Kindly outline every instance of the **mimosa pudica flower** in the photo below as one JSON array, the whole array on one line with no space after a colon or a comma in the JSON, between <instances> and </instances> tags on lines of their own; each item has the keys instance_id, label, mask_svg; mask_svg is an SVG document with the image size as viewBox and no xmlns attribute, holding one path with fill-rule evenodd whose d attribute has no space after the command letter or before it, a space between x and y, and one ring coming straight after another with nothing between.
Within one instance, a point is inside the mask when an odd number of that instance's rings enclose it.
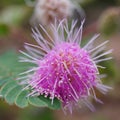
<instances>
[{"instance_id":1,"label":"mimosa pudica flower","mask_svg":"<svg viewBox=\"0 0 120 120\"><path fill-rule=\"evenodd\" d=\"M38 45L34 45L29 43L25 43L26 52L21 51L21 52L25 57L21 57L20 61L23 62L29 62L36 65L34 66L36 67L31 67L31 69L20 74L21 77L17 79L22 81L22 83L27 85L25 89L29 88L32 92L29 95L33 96L38 95L36 96L43 95L51 100L51 104L54 104L54 98L56 98L61 101L63 110L69 110L72 114L73 107L75 106L80 107L80 104L84 104L92 110L94 110L94 108L90 102L89 98L93 98L98 102L102 102L96 97L95 90L96 89L97 89L104 94L111 88L109 86L103 85L100 79L100 74L98 70L98 67L103 67L99 65L96 65L100 62L105 61L111 59L111 57L105 58L103 57L106 55L110 54L113 50L109 50L105 52L102 52L104 49L108 41L106 41L102 43L95 47L93 43L97 39L98 35L93 36L87 44L82 47L81 48L82 36L83 22L81 22L81 26L78 28L76 28L77 21L73 21L71 24L71 27L69 28L67 20L65 19L58 23L56 21L55 24L51 24L51 28L53 35L53 37L50 36L44 28L40 25L41 28L46 35L48 39L44 38L37 28L33 29L33 36Z\"/></svg>"}]
</instances>

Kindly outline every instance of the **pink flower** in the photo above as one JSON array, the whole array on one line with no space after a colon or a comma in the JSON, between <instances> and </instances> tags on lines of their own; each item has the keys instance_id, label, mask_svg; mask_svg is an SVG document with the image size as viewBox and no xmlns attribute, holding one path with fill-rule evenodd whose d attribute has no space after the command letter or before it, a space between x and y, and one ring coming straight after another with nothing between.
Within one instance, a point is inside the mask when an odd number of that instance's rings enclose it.
<instances>
[{"instance_id":1,"label":"pink flower","mask_svg":"<svg viewBox=\"0 0 120 120\"><path fill-rule=\"evenodd\" d=\"M72 114L72 110L74 106L80 106L81 102L83 105L83 103L87 106L92 110L94 110L94 108L91 103L90 104L89 98L93 97L96 101L101 102L96 96L94 88L98 89L100 91L104 94L110 89L110 87L103 85L99 77L99 72L97 67L103 67L98 65L97 64L97 63L111 59L111 57L107 58L102 57L112 52L112 50L108 50L107 52L101 53L102 52L105 46L108 41L106 41L96 47L93 47L93 44L96 39L99 35L96 35L83 47L80 46L82 37L82 30L84 21L83 23L82 21L80 28L75 28L77 22L72 22L71 27L70 29L68 26L67 20L62 20L58 25L56 21L56 23L51 25L51 29L54 34L54 38L51 37L45 30L41 25L41 27L44 33L49 39L49 41L44 38L36 27L33 31L33 36L36 41L38 45L34 45L32 44L26 43L25 47L28 52L28 53L21 51L26 57L25 58L21 57L21 62L29 62L35 64L36 66L20 74L21 76L20 80L22 80L24 84L27 84L26 88L28 88L33 91L29 94L33 96L38 95L36 96L43 95L51 99L51 104L55 103L54 102L54 98L56 98L60 100L62 104L62 106L64 110L69 110ZM67 34L67 36L64 35Z\"/></svg>"}]
</instances>

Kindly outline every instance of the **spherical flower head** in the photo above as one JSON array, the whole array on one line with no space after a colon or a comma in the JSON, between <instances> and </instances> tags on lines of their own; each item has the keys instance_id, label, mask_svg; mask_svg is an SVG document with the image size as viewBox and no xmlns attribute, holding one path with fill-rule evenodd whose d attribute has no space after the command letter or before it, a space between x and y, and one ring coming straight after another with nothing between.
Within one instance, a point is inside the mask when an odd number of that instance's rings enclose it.
<instances>
[{"instance_id":1,"label":"spherical flower head","mask_svg":"<svg viewBox=\"0 0 120 120\"><path fill-rule=\"evenodd\" d=\"M49 25L49 24L54 22L55 18L61 20L64 18L67 18L72 16L73 12L73 10L74 6L70 0L38 0L36 4L34 14L33 19L35 19L37 23L41 23L43 25Z\"/></svg>"},{"instance_id":2,"label":"spherical flower head","mask_svg":"<svg viewBox=\"0 0 120 120\"><path fill-rule=\"evenodd\" d=\"M41 34L38 30L37 27L33 32L33 36L37 42L38 44L39 45L34 45L26 43L25 47L29 53L28 55L27 53L20 51L28 58L22 58L21 61L24 62L28 62L36 64L37 66L23 73L21 73L22 77L18 79L22 79L27 78L27 79L24 84L27 84L26 88L29 88L33 91L29 94L33 96L36 95L44 95L45 97L49 97L51 100L51 104L54 104L54 98L58 99L62 102L62 106L64 110L66 109L70 111L72 114L72 110L74 106L80 106L81 103L83 103L87 106L92 110L94 110L94 108L90 102L89 99L91 97L95 99L96 101L101 102L97 97L96 97L94 88L99 89L102 93L106 93L107 91L110 87L108 87L102 84L99 76L99 72L97 67L103 67L96 64L100 62L111 59L111 57L107 58L103 58L103 56L108 54L112 52L112 50L102 53L101 52L104 48L104 45L108 42L106 41L98 46L93 48L93 43L99 35L96 35L83 47L80 46L82 35L83 21L79 29L75 28L77 22L72 22L71 27L69 30L68 24L66 20L62 20L59 24L55 23L54 25L51 25L51 30L53 31L54 37L53 39L45 30L41 25L41 27L49 39L50 40L46 40ZM65 37L64 33L65 34L66 32L67 36ZM22 75L26 74L26 76ZM101 53L100 55L99 52Z\"/></svg>"}]
</instances>

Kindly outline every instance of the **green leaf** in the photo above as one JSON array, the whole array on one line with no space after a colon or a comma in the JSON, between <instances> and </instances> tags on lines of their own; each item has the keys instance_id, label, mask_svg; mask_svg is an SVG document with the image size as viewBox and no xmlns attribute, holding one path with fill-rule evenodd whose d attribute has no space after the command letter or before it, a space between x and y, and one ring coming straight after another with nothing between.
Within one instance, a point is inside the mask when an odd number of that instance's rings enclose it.
<instances>
[{"instance_id":1,"label":"green leaf","mask_svg":"<svg viewBox=\"0 0 120 120\"><path fill-rule=\"evenodd\" d=\"M29 103L34 106L39 107L47 107L47 103L46 103L42 100L37 97L29 97Z\"/></svg>"},{"instance_id":2,"label":"green leaf","mask_svg":"<svg viewBox=\"0 0 120 120\"><path fill-rule=\"evenodd\" d=\"M13 104L15 101L18 94L20 94L22 87L17 85L7 93L5 97L6 102L10 103L8 104Z\"/></svg>"},{"instance_id":3,"label":"green leaf","mask_svg":"<svg viewBox=\"0 0 120 120\"><path fill-rule=\"evenodd\" d=\"M9 78L0 78L0 87L7 82Z\"/></svg>"},{"instance_id":4,"label":"green leaf","mask_svg":"<svg viewBox=\"0 0 120 120\"><path fill-rule=\"evenodd\" d=\"M1 88L0 92L1 94L1 95L5 97L8 92L13 88L16 86L16 82L15 81L11 81L7 83Z\"/></svg>"},{"instance_id":5,"label":"green leaf","mask_svg":"<svg viewBox=\"0 0 120 120\"><path fill-rule=\"evenodd\" d=\"M5 78L13 79L11 78L14 78L15 74L14 73L16 72L15 67L16 69L16 64L19 64L17 63L18 59L18 56L15 52L11 51L9 52L8 52L4 54L3 53L0 57L0 77L1 75L2 79Z\"/></svg>"},{"instance_id":6,"label":"green leaf","mask_svg":"<svg viewBox=\"0 0 120 120\"><path fill-rule=\"evenodd\" d=\"M20 92L16 98L15 104L19 107L22 108L24 108L28 106L28 99L27 94L28 96L28 91L21 91L21 94Z\"/></svg>"},{"instance_id":7,"label":"green leaf","mask_svg":"<svg viewBox=\"0 0 120 120\"><path fill-rule=\"evenodd\" d=\"M45 102L49 108L54 109L60 109L61 105L59 100L55 98L52 105L52 101L48 98L45 98L45 97L41 95L40 97L39 95L39 99Z\"/></svg>"},{"instance_id":8,"label":"green leaf","mask_svg":"<svg viewBox=\"0 0 120 120\"><path fill-rule=\"evenodd\" d=\"M18 54L13 51L8 51L10 52L6 52L6 53L1 55L0 58L0 84L1 86L4 82L2 81L4 81L8 82L6 81L16 80L16 79L18 76L18 74L26 70L27 70L28 66L31 66L31 64L26 63L22 63L18 62L18 58L19 54Z\"/></svg>"}]
</instances>

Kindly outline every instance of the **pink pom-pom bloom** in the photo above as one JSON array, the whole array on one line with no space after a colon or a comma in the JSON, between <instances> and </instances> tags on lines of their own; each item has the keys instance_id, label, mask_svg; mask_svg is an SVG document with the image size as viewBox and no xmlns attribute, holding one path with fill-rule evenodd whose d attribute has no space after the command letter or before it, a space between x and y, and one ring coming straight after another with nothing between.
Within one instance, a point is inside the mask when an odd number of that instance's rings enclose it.
<instances>
[{"instance_id":1,"label":"pink pom-pom bloom","mask_svg":"<svg viewBox=\"0 0 120 120\"><path fill-rule=\"evenodd\" d=\"M36 96L43 95L50 98L51 100L51 104L54 104L54 98L56 98L60 100L62 104L62 108L65 110L66 109L72 112L73 106L77 106L81 107L81 103L83 103L92 110L94 110L94 108L91 103L90 104L89 98L94 98L96 101L101 102L96 96L95 92L95 88L102 92L103 94L107 92L110 87L103 85L100 79L100 77L99 72L97 67L103 67L98 65L97 64L97 63L111 59L111 57L107 58L102 57L112 52L112 50L108 50L107 52L102 52L105 47L105 46L108 41L106 41L99 45L93 48L93 44L96 39L99 35L96 35L83 47L80 46L81 43L83 23L82 21L80 28L75 28L77 22L72 22L70 29L67 22L67 20L62 20L58 25L56 21L56 23L51 25L51 29L53 34L52 38L40 24L40 26L43 31L46 35L48 39L46 40L41 34L37 28L36 27L33 31L33 36L36 41L39 45L35 45L27 43L26 42L25 47L28 52L28 53L21 51L26 57L21 57L21 62L29 62L35 64L36 64L36 66L20 74L22 76L21 77L17 79L22 80L23 84L27 84L26 88L29 88L32 92L28 95L33 95L31 96L38 95Z\"/></svg>"}]
</instances>

